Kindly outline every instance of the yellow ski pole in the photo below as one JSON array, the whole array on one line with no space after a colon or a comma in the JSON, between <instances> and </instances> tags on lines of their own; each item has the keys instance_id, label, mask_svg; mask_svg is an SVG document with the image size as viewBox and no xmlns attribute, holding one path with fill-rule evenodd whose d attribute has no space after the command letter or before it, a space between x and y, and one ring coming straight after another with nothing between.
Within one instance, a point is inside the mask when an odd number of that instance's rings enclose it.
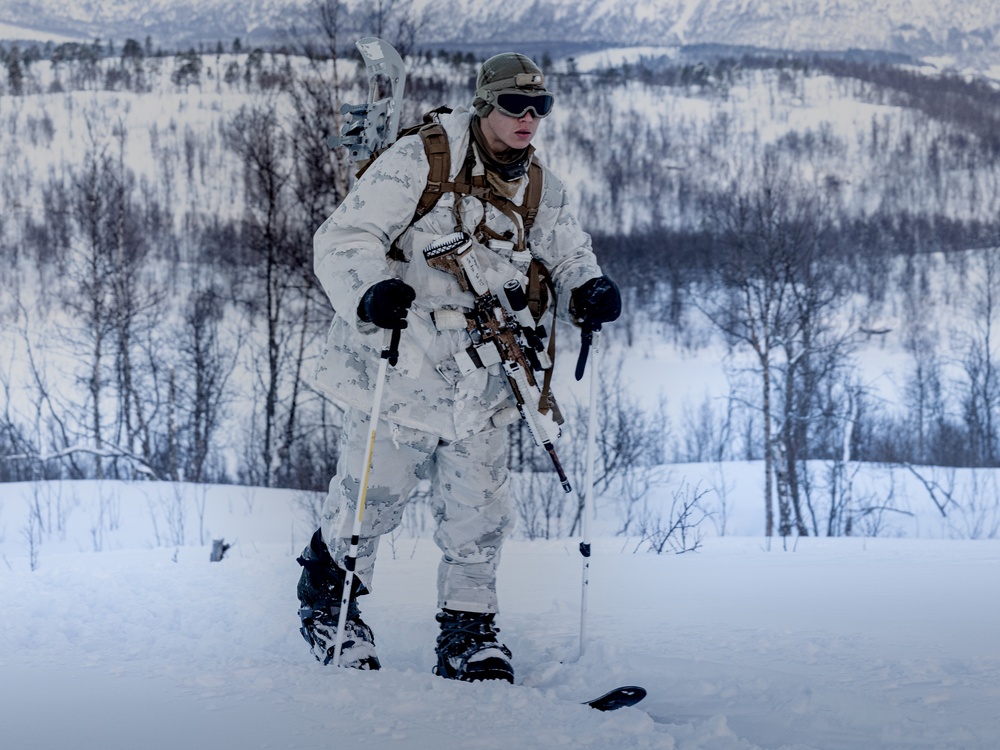
<instances>
[{"instance_id":1,"label":"yellow ski pole","mask_svg":"<svg viewBox=\"0 0 1000 750\"><path fill-rule=\"evenodd\" d=\"M388 347L382 350L369 426L369 433L364 461L364 468L353 526L349 552L345 559L346 574L342 593L332 665L336 667L340 666L347 617L351 593L353 588L357 558L375 440L388 366L395 365L398 359L398 348L401 329L393 328Z\"/></svg>"}]
</instances>

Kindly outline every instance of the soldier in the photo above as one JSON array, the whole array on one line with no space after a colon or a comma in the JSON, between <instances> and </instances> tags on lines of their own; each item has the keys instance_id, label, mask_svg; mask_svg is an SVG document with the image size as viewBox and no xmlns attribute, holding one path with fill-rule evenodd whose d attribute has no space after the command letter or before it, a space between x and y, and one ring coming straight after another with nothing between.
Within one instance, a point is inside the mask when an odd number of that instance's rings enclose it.
<instances>
[{"instance_id":1,"label":"soldier","mask_svg":"<svg viewBox=\"0 0 1000 750\"><path fill-rule=\"evenodd\" d=\"M421 250L440 237L462 231L475 239L474 253L492 281L523 277L543 266L555 291L556 313L587 329L617 319L622 305L618 288L599 269L588 237L569 207L563 183L535 157L531 143L543 118L551 113L555 101L538 66L522 54L506 53L489 58L481 67L471 108L441 117L449 175L436 179L424 138L406 135L375 160L314 237L315 270L336 312L317 374L318 385L345 409L340 458L323 511L324 522L298 560L304 568L298 586L302 632L317 659L328 664L333 654L353 519L356 515L378 364L387 329L403 327L397 364L386 374L380 424L376 431L362 527L341 655L342 664L362 669L379 669L373 634L361 618L357 598L372 591L378 539L398 526L406 500L421 478L431 481L437 526L434 538L442 553L438 577L437 675L459 680L513 679L510 650L497 640L496 572L502 544L514 521L506 462L506 427L496 427L491 418L512 405L506 380L497 366L460 371L454 358L470 346L467 330L437 328L434 313L471 310L472 295L451 275L428 265ZM432 207L417 211L430 181L439 182Z\"/></svg>"}]
</instances>

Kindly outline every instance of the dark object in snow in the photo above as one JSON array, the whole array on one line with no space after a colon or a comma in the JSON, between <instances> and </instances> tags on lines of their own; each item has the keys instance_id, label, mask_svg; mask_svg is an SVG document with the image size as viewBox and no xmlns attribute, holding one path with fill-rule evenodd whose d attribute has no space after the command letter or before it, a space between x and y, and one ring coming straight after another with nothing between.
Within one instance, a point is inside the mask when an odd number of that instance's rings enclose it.
<instances>
[{"instance_id":1,"label":"dark object in snow","mask_svg":"<svg viewBox=\"0 0 1000 750\"><path fill-rule=\"evenodd\" d=\"M637 704L646 696L647 692L644 688L637 686L623 686L614 689L599 697L584 704L601 711L611 711Z\"/></svg>"},{"instance_id":2,"label":"dark object in snow","mask_svg":"<svg viewBox=\"0 0 1000 750\"><path fill-rule=\"evenodd\" d=\"M212 549L210 557L210 562L217 562L222 560L226 552L232 546L224 543L224 539L213 540Z\"/></svg>"}]
</instances>

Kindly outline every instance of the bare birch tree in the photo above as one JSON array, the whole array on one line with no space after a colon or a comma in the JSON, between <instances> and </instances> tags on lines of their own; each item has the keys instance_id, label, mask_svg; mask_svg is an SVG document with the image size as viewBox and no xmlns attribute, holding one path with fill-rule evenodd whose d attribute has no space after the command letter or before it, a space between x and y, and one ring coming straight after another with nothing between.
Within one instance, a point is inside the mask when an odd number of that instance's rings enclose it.
<instances>
[{"instance_id":1,"label":"bare birch tree","mask_svg":"<svg viewBox=\"0 0 1000 750\"><path fill-rule=\"evenodd\" d=\"M818 202L795 188L792 179L771 155L766 155L749 170L733 179L730 190L714 199L708 217L719 240L710 274L719 289L696 296L695 303L734 347L750 350L756 363L762 430L761 442L765 474L764 493L765 535L772 536L775 531L775 498L778 502L778 532L784 537L790 533L809 534L800 489L799 464L808 456L810 427L817 403L820 382L844 365L851 336L832 327L831 316L844 296L844 288L835 283L834 265L823 262L821 247L821 217Z\"/></svg>"}]
</instances>

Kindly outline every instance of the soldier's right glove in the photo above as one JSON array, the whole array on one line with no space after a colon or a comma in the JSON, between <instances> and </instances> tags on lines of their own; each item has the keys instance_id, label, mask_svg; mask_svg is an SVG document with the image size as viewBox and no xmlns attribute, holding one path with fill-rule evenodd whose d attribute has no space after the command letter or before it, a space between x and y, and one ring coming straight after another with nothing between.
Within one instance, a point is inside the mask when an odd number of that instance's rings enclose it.
<instances>
[{"instance_id":1,"label":"soldier's right glove","mask_svg":"<svg viewBox=\"0 0 1000 750\"><path fill-rule=\"evenodd\" d=\"M407 327L405 316L416 295L412 287L398 279L388 279L376 283L365 292L359 305L357 312L360 319L386 329L401 329Z\"/></svg>"},{"instance_id":2,"label":"soldier's right glove","mask_svg":"<svg viewBox=\"0 0 1000 750\"><path fill-rule=\"evenodd\" d=\"M615 282L606 276L600 276L589 280L571 292L570 311L584 329L600 330L601 324L614 321L620 316L622 305L620 292Z\"/></svg>"}]
</instances>

